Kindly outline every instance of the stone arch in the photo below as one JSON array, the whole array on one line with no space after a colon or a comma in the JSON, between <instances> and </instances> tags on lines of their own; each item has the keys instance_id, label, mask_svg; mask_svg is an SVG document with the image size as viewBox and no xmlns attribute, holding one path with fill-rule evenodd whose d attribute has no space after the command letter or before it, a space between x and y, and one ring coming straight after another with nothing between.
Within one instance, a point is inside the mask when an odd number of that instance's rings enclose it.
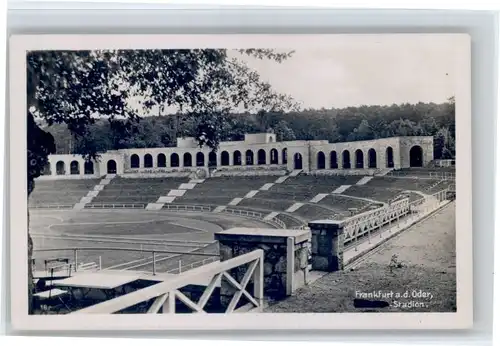
<instances>
[{"instance_id":1,"label":"stone arch","mask_svg":"<svg viewBox=\"0 0 500 346\"><path fill-rule=\"evenodd\" d=\"M303 169L302 155L299 153L295 153L294 156L294 169Z\"/></svg>"},{"instance_id":2,"label":"stone arch","mask_svg":"<svg viewBox=\"0 0 500 346\"><path fill-rule=\"evenodd\" d=\"M72 160L70 164L70 174L72 175L76 175L80 174L80 171L79 162L75 160Z\"/></svg>"},{"instance_id":3,"label":"stone arch","mask_svg":"<svg viewBox=\"0 0 500 346\"><path fill-rule=\"evenodd\" d=\"M410 167L423 167L423 150L421 146L417 145L416 145L411 148L409 153L410 157Z\"/></svg>"},{"instance_id":4,"label":"stone arch","mask_svg":"<svg viewBox=\"0 0 500 346\"><path fill-rule=\"evenodd\" d=\"M287 164L287 148L284 148L282 151L282 160L283 164Z\"/></svg>"},{"instance_id":5,"label":"stone arch","mask_svg":"<svg viewBox=\"0 0 500 346\"><path fill-rule=\"evenodd\" d=\"M211 151L208 157L209 167L213 167L217 166L217 156L215 152L213 151Z\"/></svg>"},{"instance_id":6,"label":"stone arch","mask_svg":"<svg viewBox=\"0 0 500 346\"><path fill-rule=\"evenodd\" d=\"M51 175L52 173L51 169L51 165L50 162L47 162L44 166L43 168L42 175Z\"/></svg>"},{"instance_id":7,"label":"stone arch","mask_svg":"<svg viewBox=\"0 0 500 346\"><path fill-rule=\"evenodd\" d=\"M223 151L221 154L221 166L229 166L230 162L230 156L228 152L227 151Z\"/></svg>"},{"instance_id":8,"label":"stone arch","mask_svg":"<svg viewBox=\"0 0 500 346\"><path fill-rule=\"evenodd\" d=\"M132 154L130 158L130 167L133 168L138 168L140 167L140 163L139 156L136 154Z\"/></svg>"},{"instance_id":9,"label":"stone arch","mask_svg":"<svg viewBox=\"0 0 500 346\"><path fill-rule=\"evenodd\" d=\"M368 152L368 168L377 168L377 155L375 149L371 148Z\"/></svg>"},{"instance_id":10,"label":"stone arch","mask_svg":"<svg viewBox=\"0 0 500 346\"><path fill-rule=\"evenodd\" d=\"M166 167L167 163L165 154L161 153L157 155L157 167Z\"/></svg>"},{"instance_id":11,"label":"stone arch","mask_svg":"<svg viewBox=\"0 0 500 346\"><path fill-rule=\"evenodd\" d=\"M265 165L266 163L266 153L264 149L259 149L257 153L257 164L260 165Z\"/></svg>"},{"instance_id":12,"label":"stone arch","mask_svg":"<svg viewBox=\"0 0 500 346\"><path fill-rule=\"evenodd\" d=\"M338 169L338 167L337 152L334 150L330 152L330 169Z\"/></svg>"},{"instance_id":13,"label":"stone arch","mask_svg":"<svg viewBox=\"0 0 500 346\"><path fill-rule=\"evenodd\" d=\"M205 157L204 153L200 152L199 151L196 155L196 166L201 167L203 167L205 164Z\"/></svg>"},{"instance_id":14,"label":"stone arch","mask_svg":"<svg viewBox=\"0 0 500 346\"><path fill-rule=\"evenodd\" d=\"M361 149L357 149L355 152L355 156L356 162L355 168L364 168L364 155L362 150Z\"/></svg>"},{"instance_id":15,"label":"stone arch","mask_svg":"<svg viewBox=\"0 0 500 346\"><path fill-rule=\"evenodd\" d=\"M278 153L277 149L273 148L270 152L270 164L278 164Z\"/></svg>"},{"instance_id":16,"label":"stone arch","mask_svg":"<svg viewBox=\"0 0 500 346\"><path fill-rule=\"evenodd\" d=\"M92 161L85 161L84 166L84 174L94 174L94 165Z\"/></svg>"},{"instance_id":17,"label":"stone arch","mask_svg":"<svg viewBox=\"0 0 500 346\"><path fill-rule=\"evenodd\" d=\"M152 168L153 166L153 160L152 155L148 153L144 157L144 167L147 168Z\"/></svg>"},{"instance_id":18,"label":"stone arch","mask_svg":"<svg viewBox=\"0 0 500 346\"><path fill-rule=\"evenodd\" d=\"M238 166L242 165L241 152L237 150L233 152L233 165Z\"/></svg>"},{"instance_id":19,"label":"stone arch","mask_svg":"<svg viewBox=\"0 0 500 346\"><path fill-rule=\"evenodd\" d=\"M344 150L342 154L342 168L346 169L350 169L351 168L350 153L348 150Z\"/></svg>"},{"instance_id":20,"label":"stone arch","mask_svg":"<svg viewBox=\"0 0 500 346\"><path fill-rule=\"evenodd\" d=\"M321 151L319 151L317 155L317 169L325 169L326 167L326 163L325 154Z\"/></svg>"},{"instance_id":21,"label":"stone arch","mask_svg":"<svg viewBox=\"0 0 500 346\"><path fill-rule=\"evenodd\" d=\"M191 167L192 165L192 156L191 154L187 152L188 153L184 153L183 158L184 167Z\"/></svg>"},{"instance_id":22,"label":"stone arch","mask_svg":"<svg viewBox=\"0 0 500 346\"><path fill-rule=\"evenodd\" d=\"M108 160L107 163L107 174L116 174L117 172L117 165L115 160Z\"/></svg>"},{"instance_id":23,"label":"stone arch","mask_svg":"<svg viewBox=\"0 0 500 346\"><path fill-rule=\"evenodd\" d=\"M393 148L389 146L386 150L386 167L389 168L394 168L394 161Z\"/></svg>"},{"instance_id":24,"label":"stone arch","mask_svg":"<svg viewBox=\"0 0 500 346\"><path fill-rule=\"evenodd\" d=\"M56 164L56 174L59 175L64 175L65 173L65 163L62 161L58 161Z\"/></svg>"},{"instance_id":25,"label":"stone arch","mask_svg":"<svg viewBox=\"0 0 500 346\"><path fill-rule=\"evenodd\" d=\"M254 154L252 150L247 150L245 154L246 161L246 165L253 165L254 163Z\"/></svg>"},{"instance_id":26,"label":"stone arch","mask_svg":"<svg viewBox=\"0 0 500 346\"><path fill-rule=\"evenodd\" d=\"M170 157L170 166L173 167L179 167L180 163L180 159L178 154L176 153L172 153Z\"/></svg>"}]
</instances>

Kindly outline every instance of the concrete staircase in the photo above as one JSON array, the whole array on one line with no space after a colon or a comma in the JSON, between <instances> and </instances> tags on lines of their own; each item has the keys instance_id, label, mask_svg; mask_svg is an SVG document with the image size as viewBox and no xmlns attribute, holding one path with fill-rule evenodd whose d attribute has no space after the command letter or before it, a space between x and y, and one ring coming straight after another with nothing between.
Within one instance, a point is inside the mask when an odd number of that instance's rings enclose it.
<instances>
[{"instance_id":1,"label":"concrete staircase","mask_svg":"<svg viewBox=\"0 0 500 346\"><path fill-rule=\"evenodd\" d=\"M84 209L87 204L91 203L94 198L98 196L99 192L103 190L105 186L109 184L112 179L117 175L114 174L108 174L102 179L100 181L97 185L95 185L93 189L88 192L86 196L82 197L80 201L74 205L73 209L78 210Z\"/></svg>"}]
</instances>

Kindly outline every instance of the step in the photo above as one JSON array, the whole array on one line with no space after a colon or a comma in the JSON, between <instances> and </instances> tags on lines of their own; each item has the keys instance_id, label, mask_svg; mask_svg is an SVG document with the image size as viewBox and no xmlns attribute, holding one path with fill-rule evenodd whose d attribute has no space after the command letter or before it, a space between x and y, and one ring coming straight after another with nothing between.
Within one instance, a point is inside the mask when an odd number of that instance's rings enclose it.
<instances>
[{"instance_id":1,"label":"step","mask_svg":"<svg viewBox=\"0 0 500 346\"><path fill-rule=\"evenodd\" d=\"M186 190L177 189L174 189L170 190L167 196L181 197L182 196L186 193Z\"/></svg>"},{"instance_id":2,"label":"step","mask_svg":"<svg viewBox=\"0 0 500 346\"><path fill-rule=\"evenodd\" d=\"M283 176L279 178L275 181L275 184L280 184L287 180L288 178L288 176Z\"/></svg>"},{"instance_id":3,"label":"step","mask_svg":"<svg viewBox=\"0 0 500 346\"><path fill-rule=\"evenodd\" d=\"M369 182L369 181L373 179L373 177L367 176L368 177L364 177L357 182L356 185L364 185Z\"/></svg>"},{"instance_id":4,"label":"step","mask_svg":"<svg viewBox=\"0 0 500 346\"><path fill-rule=\"evenodd\" d=\"M166 204L172 203L175 199L177 197L173 196L160 196L156 203L164 203L162 204L168 203Z\"/></svg>"},{"instance_id":5,"label":"step","mask_svg":"<svg viewBox=\"0 0 500 346\"><path fill-rule=\"evenodd\" d=\"M89 197L94 197L98 196L99 192L100 191L93 190L95 191L89 191L86 196Z\"/></svg>"},{"instance_id":6,"label":"step","mask_svg":"<svg viewBox=\"0 0 500 346\"><path fill-rule=\"evenodd\" d=\"M341 185L341 186L337 188L337 189L332 192L332 193L336 194L340 194L346 191L351 185Z\"/></svg>"},{"instance_id":7,"label":"step","mask_svg":"<svg viewBox=\"0 0 500 346\"><path fill-rule=\"evenodd\" d=\"M100 185L95 185L93 189L93 191L102 191L104 189L104 185L98 184Z\"/></svg>"},{"instance_id":8,"label":"step","mask_svg":"<svg viewBox=\"0 0 500 346\"><path fill-rule=\"evenodd\" d=\"M234 199L230 201L228 205L235 206L239 204L243 199L244 198L234 198Z\"/></svg>"},{"instance_id":9,"label":"step","mask_svg":"<svg viewBox=\"0 0 500 346\"><path fill-rule=\"evenodd\" d=\"M298 175L303 171L301 170L293 170L290 174L289 176L294 177Z\"/></svg>"},{"instance_id":10,"label":"step","mask_svg":"<svg viewBox=\"0 0 500 346\"><path fill-rule=\"evenodd\" d=\"M213 211L215 213L219 213L223 211L228 207L225 206L220 206L216 207Z\"/></svg>"},{"instance_id":11,"label":"step","mask_svg":"<svg viewBox=\"0 0 500 346\"><path fill-rule=\"evenodd\" d=\"M86 203L76 203L73 208L75 210L80 210L84 209Z\"/></svg>"},{"instance_id":12,"label":"step","mask_svg":"<svg viewBox=\"0 0 500 346\"><path fill-rule=\"evenodd\" d=\"M327 194L319 194L317 195L310 200L311 203L316 203L320 201L325 198L325 197L329 195Z\"/></svg>"},{"instance_id":13,"label":"step","mask_svg":"<svg viewBox=\"0 0 500 346\"><path fill-rule=\"evenodd\" d=\"M194 184L200 184L204 182L206 180L204 179L192 179L187 183Z\"/></svg>"},{"instance_id":14,"label":"step","mask_svg":"<svg viewBox=\"0 0 500 346\"><path fill-rule=\"evenodd\" d=\"M196 183L182 183L178 188L178 189L183 190L188 190L193 189L196 185Z\"/></svg>"},{"instance_id":15,"label":"step","mask_svg":"<svg viewBox=\"0 0 500 346\"><path fill-rule=\"evenodd\" d=\"M251 198L255 196L259 191L257 190L253 190L249 192L243 197L246 198Z\"/></svg>"},{"instance_id":16,"label":"step","mask_svg":"<svg viewBox=\"0 0 500 346\"><path fill-rule=\"evenodd\" d=\"M151 203L147 204L147 205L145 209L148 210L161 210L164 204L162 203Z\"/></svg>"},{"instance_id":17,"label":"step","mask_svg":"<svg viewBox=\"0 0 500 346\"><path fill-rule=\"evenodd\" d=\"M84 204L90 203L92 201L93 197L83 196L85 197L82 197L79 203L83 203Z\"/></svg>"},{"instance_id":18,"label":"step","mask_svg":"<svg viewBox=\"0 0 500 346\"><path fill-rule=\"evenodd\" d=\"M272 212L270 213L263 218L263 220L267 221L271 220L277 216L278 214L279 216L279 212Z\"/></svg>"},{"instance_id":19,"label":"step","mask_svg":"<svg viewBox=\"0 0 500 346\"><path fill-rule=\"evenodd\" d=\"M287 209L286 212L293 212L297 210L302 206L303 206L303 203L295 203Z\"/></svg>"},{"instance_id":20,"label":"step","mask_svg":"<svg viewBox=\"0 0 500 346\"><path fill-rule=\"evenodd\" d=\"M99 183L99 185L108 185L110 183L111 179L105 178L107 179L102 179Z\"/></svg>"},{"instance_id":21,"label":"step","mask_svg":"<svg viewBox=\"0 0 500 346\"><path fill-rule=\"evenodd\" d=\"M268 191L274 184L275 183L267 183L263 185L259 190L264 191Z\"/></svg>"}]
</instances>

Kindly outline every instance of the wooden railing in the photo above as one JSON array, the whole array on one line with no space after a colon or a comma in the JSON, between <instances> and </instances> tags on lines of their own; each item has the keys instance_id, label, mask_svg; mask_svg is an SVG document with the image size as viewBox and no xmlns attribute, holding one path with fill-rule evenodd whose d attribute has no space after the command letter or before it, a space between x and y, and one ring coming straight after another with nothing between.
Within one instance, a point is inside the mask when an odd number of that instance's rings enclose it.
<instances>
[{"instance_id":1,"label":"wooden railing","mask_svg":"<svg viewBox=\"0 0 500 346\"><path fill-rule=\"evenodd\" d=\"M179 300L193 312L198 313L206 313L204 309L213 294L218 283L224 278L229 284L235 288L235 292L224 313L237 312L236 307L243 295L252 305L250 311L255 312L261 312L263 308L263 287L264 253L262 249L254 251L222 262L215 262L193 269L172 277L163 282L77 311L72 314L112 314L143 303L153 300L146 313L171 313L176 313L176 301ZM206 287L198 302L193 301L179 290L195 281L200 277L206 277L210 278ZM229 273L231 269L239 267L244 265L248 266L241 282L237 282ZM253 279L253 295L247 291L247 287L251 279ZM243 306L241 310L249 311L248 306Z\"/></svg>"},{"instance_id":2,"label":"wooden railing","mask_svg":"<svg viewBox=\"0 0 500 346\"><path fill-rule=\"evenodd\" d=\"M365 212L346 219L342 222L344 231L344 243L347 244L355 242L360 238L375 232L383 227L392 223L397 223L403 218L407 216L417 218L424 214L437 208L441 202L447 199L448 189L446 189L412 202L407 198L393 202L389 205L370 211Z\"/></svg>"}]
</instances>

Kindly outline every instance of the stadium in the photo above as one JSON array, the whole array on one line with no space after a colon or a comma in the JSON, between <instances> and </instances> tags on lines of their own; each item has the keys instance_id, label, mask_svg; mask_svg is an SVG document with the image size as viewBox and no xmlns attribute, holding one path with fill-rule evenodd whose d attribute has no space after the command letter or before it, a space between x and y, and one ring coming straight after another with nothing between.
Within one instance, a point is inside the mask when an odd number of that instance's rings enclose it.
<instances>
[{"instance_id":1,"label":"stadium","mask_svg":"<svg viewBox=\"0 0 500 346\"><path fill-rule=\"evenodd\" d=\"M400 307L356 299L352 289L367 291L381 288L380 283L396 286L426 283L435 293L433 301L411 311L455 311L454 217L455 160L435 160L433 136L392 137L363 141L331 143L327 140L278 141L274 133L245 134L243 141L222 142L216 152L198 145L194 138L178 138L176 147L111 150L100 154L97 160L86 161L79 155L52 155L29 200L31 234L34 247L33 259L37 306L35 313L172 313L253 311L264 312L334 312L365 311L401 311ZM424 264L413 263L422 253L425 238Z\"/></svg>"}]
</instances>

